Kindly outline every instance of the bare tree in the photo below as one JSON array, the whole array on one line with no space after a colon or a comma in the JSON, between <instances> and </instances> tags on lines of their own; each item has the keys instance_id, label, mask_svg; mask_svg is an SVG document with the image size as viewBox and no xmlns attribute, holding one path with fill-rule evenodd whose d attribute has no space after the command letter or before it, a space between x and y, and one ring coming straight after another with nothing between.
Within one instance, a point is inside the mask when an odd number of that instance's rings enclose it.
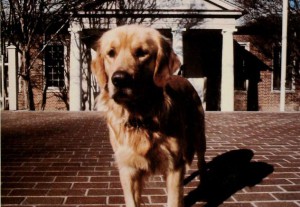
<instances>
[{"instance_id":1,"label":"bare tree","mask_svg":"<svg viewBox=\"0 0 300 207\"><path fill-rule=\"evenodd\" d=\"M35 110L33 87L34 87L31 76L32 76L31 72L34 65L39 56L41 55L49 42L58 34L67 27L70 17L77 11L96 1L85 1L75 0L70 1L56 0L3 0L1 3L1 21L2 19L1 30L2 34L1 39L2 46L6 43L15 45L21 54L21 68L19 74L25 82L27 106L29 110ZM42 41L42 36L46 34L51 34L51 38L49 39L40 46ZM107 0L97 1L100 5L109 0ZM34 52L32 51L38 47L38 52ZM2 47L2 53L4 51Z\"/></svg>"},{"instance_id":2,"label":"bare tree","mask_svg":"<svg viewBox=\"0 0 300 207\"><path fill-rule=\"evenodd\" d=\"M265 44L261 44L267 53L267 48L270 48L270 43L277 44L281 41L281 35L282 13L282 0L275 0L271 1L267 0L235 0L243 5L247 13L243 18L243 23L245 27L252 28L260 33L265 39L269 39ZM289 0L289 9L288 32L288 40L290 53L292 54L293 58L297 58L299 61L300 53L300 37L299 39L300 31L300 0Z\"/></svg>"}]
</instances>

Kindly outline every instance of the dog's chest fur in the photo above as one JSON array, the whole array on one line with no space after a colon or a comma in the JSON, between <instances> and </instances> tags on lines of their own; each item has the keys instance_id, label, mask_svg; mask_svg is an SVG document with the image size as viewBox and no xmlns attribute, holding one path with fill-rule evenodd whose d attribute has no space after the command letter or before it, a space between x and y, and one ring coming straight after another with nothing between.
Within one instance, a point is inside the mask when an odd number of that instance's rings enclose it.
<instances>
[{"instance_id":1,"label":"dog's chest fur","mask_svg":"<svg viewBox=\"0 0 300 207\"><path fill-rule=\"evenodd\" d=\"M168 169L172 169L176 168L176 165L181 163L180 156L178 156L179 148L180 144L177 138L170 136L168 136L164 133L155 117L151 120L144 121L124 118L123 120L117 123L113 120L118 120L118 115L114 113L108 113L108 119L110 119L108 126L110 131L110 140L114 150L116 162L120 168L127 167L138 169L149 173L162 172Z\"/></svg>"}]
</instances>

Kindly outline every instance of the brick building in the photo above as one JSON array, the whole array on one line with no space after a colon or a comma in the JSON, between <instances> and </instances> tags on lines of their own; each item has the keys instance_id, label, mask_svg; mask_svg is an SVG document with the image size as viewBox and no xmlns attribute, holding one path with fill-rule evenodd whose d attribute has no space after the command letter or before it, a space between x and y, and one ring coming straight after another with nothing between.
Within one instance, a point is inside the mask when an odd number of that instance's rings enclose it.
<instances>
[{"instance_id":1,"label":"brick building","mask_svg":"<svg viewBox=\"0 0 300 207\"><path fill-rule=\"evenodd\" d=\"M278 50L274 45L270 45L270 51L269 55L263 53L258 44L264 39L259 34L259 32L252 33L251 35L247 32L239 31L233 36L239 48L235 47L235 54L236 59L235 64L235 70L243 71L245 67L247 74L243 77L235 73L235 82L237 83L241 82L246 86L241 88L238 84L235 84L235 110L240 111L250 110L259 111L279 111L280 93L280 55L278 55ZM286 82L286 90L285 111L300 111L300 87L296 72L299 76L299 64L294 61L292 67L288 62ZM242 59L244 65L242 68L239 63L238 59ZM243 57L239 57L240 49L242 49ZM253 83L251 86L251 78ZM250 58L250 60L246 60Z\"/></svg>"},{"instance_id":2,"label":"brick building","mask_svg":"<svg viewBox=\"0 0 300 207\"><path fill-rule=\"evenodd\" d=\"M93 42L105 31L118 25L121 16L122 24L134 21L155 28L172 40L174 50L180 58L184 66L181 74L193 83L206 106L206 110L219 111L279 111L279 99L278 76L274 73L279 71L276 62L276 54L269 56L263 54L254 42L258 36L241 32L237 26L238 19L243 15L243 9L225 0L203 0L198 2L187 0L166 1L160 0L157 4L157 9L147 10L141 12L137 10L126 11L115 8L100 10L93 12L78 12L70 22L69 30L61 37L47 46L44 55L36 64L33 80L35 80L34 94L36 110L70 110L74 111L85 110L94 110L95 98L100 92L95 79L91 73L90 62L94 53L92 47ZM286 99L286 111L298 111L300 104L300 89L295 82L292 76L288 76ZM24 109L26 105L21 81L19 87L19 99L18 109Z\"/></svg>"}]
</instances>

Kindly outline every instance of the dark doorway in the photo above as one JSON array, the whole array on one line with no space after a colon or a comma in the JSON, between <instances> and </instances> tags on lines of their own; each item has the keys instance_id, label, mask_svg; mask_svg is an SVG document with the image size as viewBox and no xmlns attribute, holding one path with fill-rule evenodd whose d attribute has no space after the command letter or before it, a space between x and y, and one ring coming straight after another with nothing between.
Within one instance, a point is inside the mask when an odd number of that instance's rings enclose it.
<instances>
[{"instance_id":1,"label":"dark doorway","mask_svg":"<svg viewBox=\"0 0 300 207\"><path fill-rule=\"evenodd\" d=\"M206 102L206 110L211 111L216 111L220 110L220 93L221 71L222 45L222 36L220 30L187 30L183 36L183 43L184 63L185 67L184 76L188 78L207 77Z\"/></svg>"}]
</instances>

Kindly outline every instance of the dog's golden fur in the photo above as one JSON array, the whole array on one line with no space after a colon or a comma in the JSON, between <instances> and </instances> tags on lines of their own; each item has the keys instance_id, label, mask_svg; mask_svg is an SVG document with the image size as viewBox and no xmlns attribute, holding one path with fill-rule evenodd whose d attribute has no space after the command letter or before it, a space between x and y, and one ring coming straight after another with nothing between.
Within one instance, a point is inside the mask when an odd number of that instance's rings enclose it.
<instances>
[{"instance_id":1,"label":"dog's golden fur","mask_svg":"<svg viewBox=\"0 0 300 207\"><path fill-rule=\"evenodd\" d=\"M97 78L101 91L98 104L105 108L108 126L110 134L110 140L118 167L127 207L140 206L140 200L143 181L147 176L156 172L163 173L166 177L168 196L168 207L183 206L183 180L186 164L191 164L195 153L198 157L198 167L203 170L205 149L204 114L200 99L191 84L184 78L171 75L180 66L180 62L171 47L170 42L155 29L134 25L129 25L115 28L105 33L96 44L97 56L92 63L93 72ZM122 86L115 80L121 70L122 75L127 77Z\"/></svg>"}]
</instances>

